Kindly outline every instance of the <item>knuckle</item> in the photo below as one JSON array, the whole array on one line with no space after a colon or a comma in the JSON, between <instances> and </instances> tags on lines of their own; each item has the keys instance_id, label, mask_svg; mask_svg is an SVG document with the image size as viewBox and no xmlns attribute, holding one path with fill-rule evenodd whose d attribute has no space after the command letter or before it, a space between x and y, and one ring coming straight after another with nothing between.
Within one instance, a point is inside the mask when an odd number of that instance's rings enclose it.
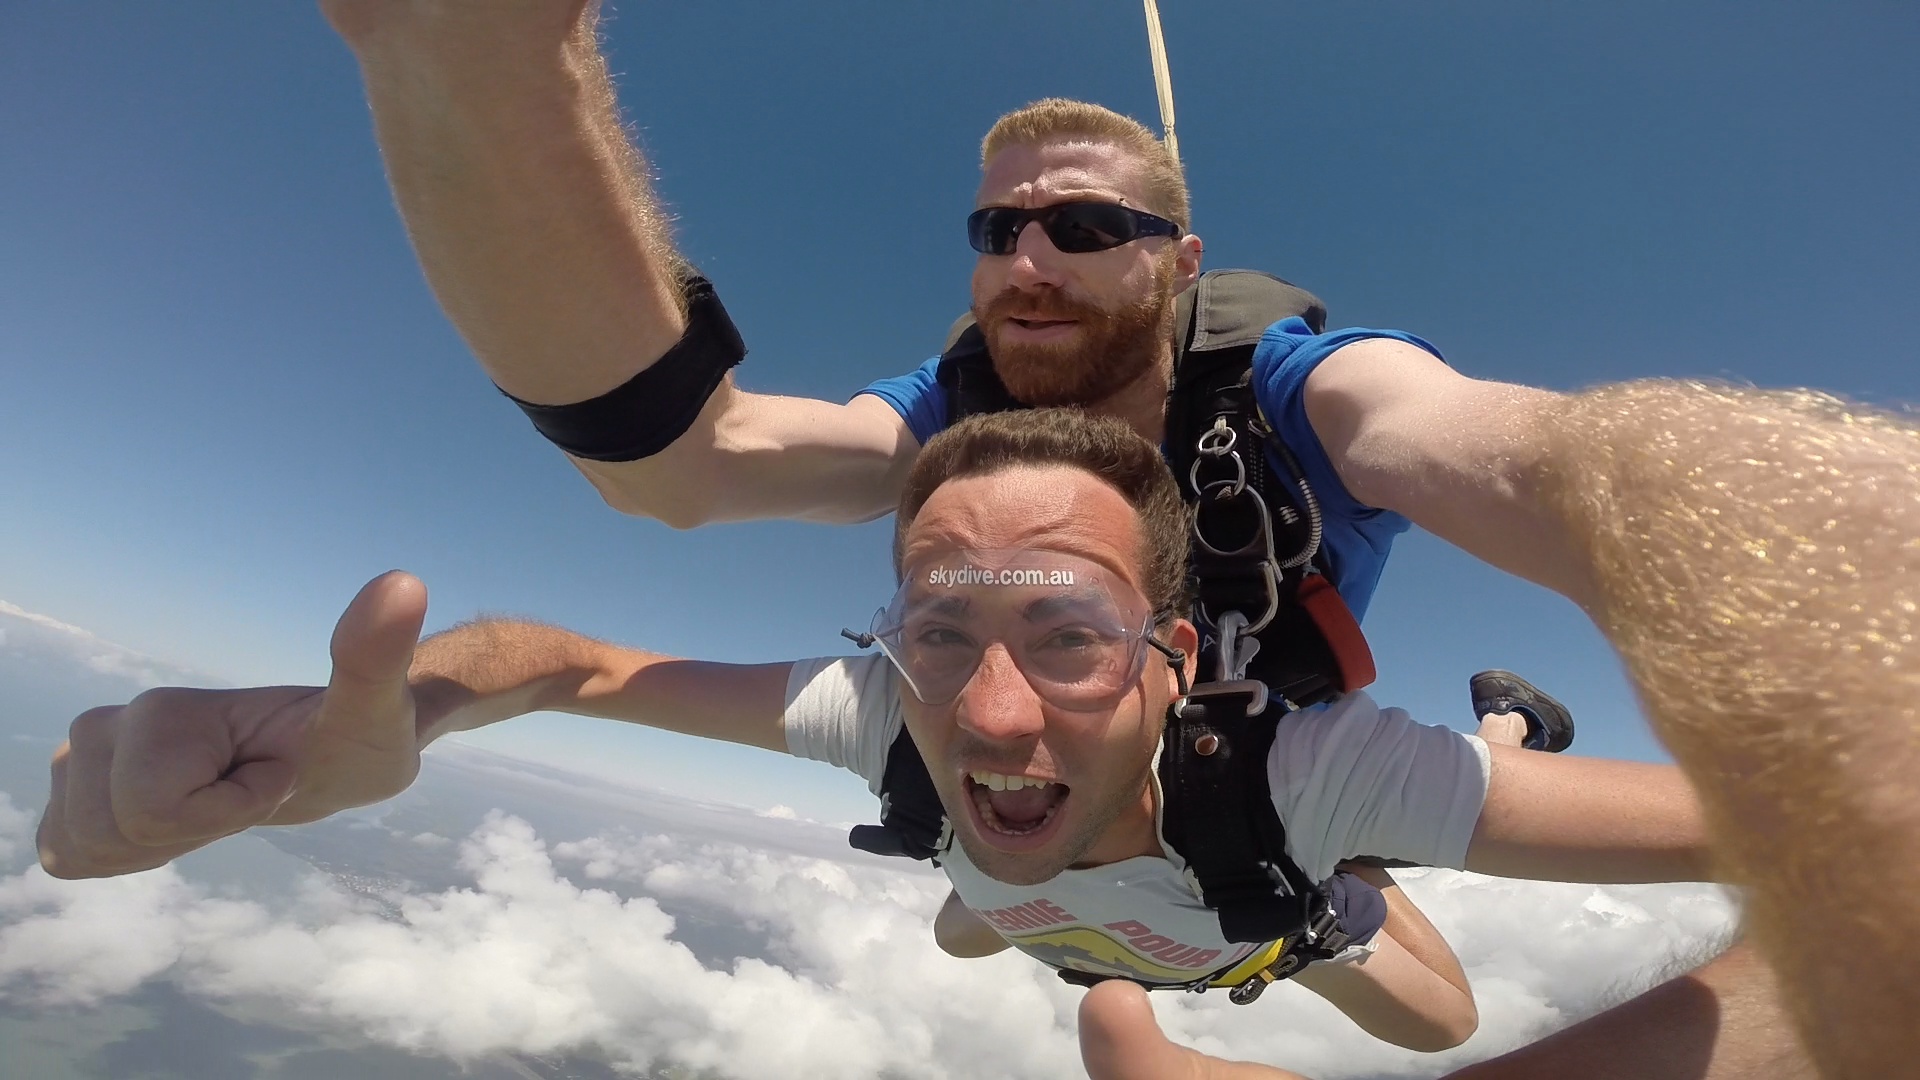
<instances>
[{"instance_id":1,"label":"knuckle","mask_svg":"<svg viewBox=\"0 0 1920 1080\"><path fill-rule=\"evenodd\" d=\"M73 753L83 753L99 749L110 743L112 727L122 707L106 706L88 709L77 716L69 726L68 746Z\"/></svg>"}]
</instances>

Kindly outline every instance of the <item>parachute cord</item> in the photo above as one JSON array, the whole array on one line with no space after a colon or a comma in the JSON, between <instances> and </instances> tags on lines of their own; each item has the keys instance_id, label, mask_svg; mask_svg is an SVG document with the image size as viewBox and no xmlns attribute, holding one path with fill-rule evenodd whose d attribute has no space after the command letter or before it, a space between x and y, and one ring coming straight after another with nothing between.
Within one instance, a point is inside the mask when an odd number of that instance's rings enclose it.
<instances>
[{"instance_id":1,"label":"parachute cord","mask_svg":"<svg viewBox=\"0 0 1920 1080\"><path fill-rule=\"evenodd\" d=\"M1147 28L1159 107L1164 133L1164 143L1175 162L1179 161L1175 131L1175 119L1171 83L1160 17L1156 0L1144 0Z\"/></svg>"}]
</instances>

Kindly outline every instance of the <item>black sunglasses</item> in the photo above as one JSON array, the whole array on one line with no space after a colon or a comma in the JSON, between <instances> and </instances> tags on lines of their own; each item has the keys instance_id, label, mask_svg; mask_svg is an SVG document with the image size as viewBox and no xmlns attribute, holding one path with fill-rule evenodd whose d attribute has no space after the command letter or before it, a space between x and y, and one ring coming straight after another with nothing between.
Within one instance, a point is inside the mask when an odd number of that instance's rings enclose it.
<instances>
[{"instance_id":1,"label":"black sunglasses","mask_svg":"<svg viewBox=\"0 0 1920 1080\"><path fill-rule=\"evenodd\" d=\"M1013 255L1019 234L1029 222L1038 222L1054 245L1062 253L1087 253L1111 249L1146 236L1183 237L1184 229L1172 221L1117 204L1100 202L1070 202L1033 209L1006 207L985 207L970 215L967 222L969 243L975 251L990 255Z\"/></svg>"}]
</instances>

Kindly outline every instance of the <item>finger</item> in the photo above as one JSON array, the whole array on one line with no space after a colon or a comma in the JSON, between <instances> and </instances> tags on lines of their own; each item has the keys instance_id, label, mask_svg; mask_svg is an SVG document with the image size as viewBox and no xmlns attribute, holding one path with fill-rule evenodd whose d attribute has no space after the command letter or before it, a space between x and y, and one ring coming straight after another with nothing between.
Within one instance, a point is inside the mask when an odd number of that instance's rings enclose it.
<instances>
[{"instance_id":1,"label":"finger","mask_svg":"<svg viewBox=\"0 0 1920 1080\"><path fill-rule=\"evenodd\" d=\"M56 749L51 762L50 792L47 807L36 833L36 846L41 866L52 876L63 878L77 876L79 870L69 827L66 822L67 772L71 748L70 743L64 742Z\"/></svg>"},{"instance_id":2,"label":"finger","mask_svg":"<svg viewBox=\"0 0 1920 1080\"><path fill-rule=\"evenodd\" d=\"M1091 988L1079 1008L1079 1034L1083 1063L1091 1080L1144 1080L1193 1076L1189 1063L1184 1060L1182 1050L1165 1038L1158 1025L1145 990L1130 981L1112 978Z\"/></svg>"},{"instance_id":3,"label":"finger","mask_svg":"<svg viewBox=\"0 0 1920 1080\"><path fill-rule=\"evenodd\" d=\"M118 712L110 741L110 803L112 823L129 843L184 851L265 821L290 794L295 768L292 751L287 747L244 748L264 728L274 728L273 720L318 699L314 688L279 687L232 690L165 688L146 691ZM89 765L84 774L91 783L97 766Z\"/></svg>"},{"instance_id":4,"label":"finger","mask_svg":"<svg viewBox=\"0 0 1920 1080\"><path fill-rule=\"evenodd\" d=\"M330 732L377 746L414 744L408 675L427 610L427 589L416 577L394 570L366 584L340 618L331 641L333 669L318 723Z\"/></svg>"},{"instance_id":5,"label":"finger","mask_svg":"<svg viewBox=\"0 0 1920 1080\"><path fill-rule=\"evenodd\" d=\"M111 728L121 709L104 707L82 714L70 728L70 739L57 750L52 763L49 807L36 838L41 864L53 877L82 878L140 871L161 865L180 852L143 847L128 840L117 825L111 803L110 778L112 751Z\"/></svg>"},{"instance_id":6,"label":"finger","mask_svg":"<svg viewBox=\"0 0 1920 1080\"><path fill-rule=\"evenodd\" d=\"M1110 979L1091 988L1079 1009L1079 1032L1083 1061L1091 1080L1305 1080L1296 1074L1269 1066L1215 1059L1171 1042L1160 1029L1144 988L1123 979Z\"/></svg>"}]
</instances>

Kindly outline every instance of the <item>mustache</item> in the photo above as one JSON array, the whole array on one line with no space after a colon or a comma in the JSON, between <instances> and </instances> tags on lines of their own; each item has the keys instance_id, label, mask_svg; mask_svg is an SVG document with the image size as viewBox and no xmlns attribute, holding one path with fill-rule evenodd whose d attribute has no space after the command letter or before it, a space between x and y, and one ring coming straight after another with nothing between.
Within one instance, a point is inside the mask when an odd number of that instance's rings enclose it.
<instances>
[{"instance_id":1,"label":"mustache","mask_svg":"<svg viewBox=\"0 0 1920 1080\"><path fill-rule=\"evenodd\" d=\"M974 310L975 320L986 326L1014 318L1034 320L1071 320L1091 322L1111 317L1112 313L1090 302L1073 297L1059 289L1050 287L1038 290L1023 290L1009 287Z\"/></svg>"},{"instance_id":2,"label":"mustache","mask_svg":"<svg viewBox=\"0 0 1920 1080\"><path fill-rule=\"evenodd\" d=\"M1061 773L1058 762L1041 747L1037 746L1023 754L1009 755L1005 749L992 746L977 738L963 732L958 734L949 752L948 758L965 772L977 770L1012 775L1023 774L1030 769L1058 777Z\"/></svg>"}]
</instances>

